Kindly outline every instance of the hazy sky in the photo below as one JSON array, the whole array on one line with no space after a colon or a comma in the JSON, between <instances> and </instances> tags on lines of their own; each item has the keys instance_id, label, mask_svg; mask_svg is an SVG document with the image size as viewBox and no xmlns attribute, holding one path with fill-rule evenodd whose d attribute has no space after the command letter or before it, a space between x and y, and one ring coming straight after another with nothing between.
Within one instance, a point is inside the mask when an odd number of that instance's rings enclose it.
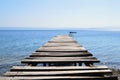
<instances>
[{"instance_id":1,"label":"hazy sky","mask_svg":"<svg viewBox=\"0 0 120 80\"><path fill-rule=\"evenodd\" d=\"M0 0L0 27L30 27L49 28L86 28L103 27L116 28L120 28L120 0Z\"/></svg>"}]
</instances>

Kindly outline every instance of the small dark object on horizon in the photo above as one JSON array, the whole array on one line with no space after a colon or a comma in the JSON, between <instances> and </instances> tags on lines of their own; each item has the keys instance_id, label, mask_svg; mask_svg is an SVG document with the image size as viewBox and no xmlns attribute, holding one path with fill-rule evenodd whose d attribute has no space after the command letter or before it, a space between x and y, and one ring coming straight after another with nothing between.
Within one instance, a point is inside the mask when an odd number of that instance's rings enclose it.
<instances>
[{"instance_id":1,"label":"small dark object on horizon","mask_svg":"<svg viewBox=\"0 0 120 80\"><path fill-rule=\"evenodd\" d=\"M69 32L69 36L73 37L73 34L78 32Z\"/></svg>"}]
</instances>

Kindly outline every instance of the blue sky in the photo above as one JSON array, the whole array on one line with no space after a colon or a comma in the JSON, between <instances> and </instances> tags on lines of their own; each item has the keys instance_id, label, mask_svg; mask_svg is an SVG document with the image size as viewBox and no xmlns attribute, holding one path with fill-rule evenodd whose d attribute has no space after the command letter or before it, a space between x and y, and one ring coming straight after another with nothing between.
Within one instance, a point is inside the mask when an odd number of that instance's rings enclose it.
<instances>
[{"instance_id":1,"label":"blue sky","mask_svg":"<svg viewBox=\"0 0 120 80\"><path fill-rule=\"evenodd\" d=\"M48 28L105 28L103 27L110 28L119 28L120 30L120 0L0 0L0 27L24 27L29 28L29 27Z\"/></svg>"}]
</instances>

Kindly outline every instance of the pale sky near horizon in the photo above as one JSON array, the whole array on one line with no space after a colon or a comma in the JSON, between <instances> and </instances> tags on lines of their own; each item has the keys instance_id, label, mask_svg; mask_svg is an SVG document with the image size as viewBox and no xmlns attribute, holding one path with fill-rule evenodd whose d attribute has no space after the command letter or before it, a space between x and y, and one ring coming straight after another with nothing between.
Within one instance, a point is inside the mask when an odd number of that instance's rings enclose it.
<instances>
[{"instance_id":1,"label":"pale sky near horizon","mask_svg":"<svg viewBox=\"0 0 120 80\"><path fill-rule=\"evenodd\" d=\"M97 28L101 27L118 28L120 29L120 0L0 0L0 27L30 27L49 28Z\"/></svg>"}]
</instances>

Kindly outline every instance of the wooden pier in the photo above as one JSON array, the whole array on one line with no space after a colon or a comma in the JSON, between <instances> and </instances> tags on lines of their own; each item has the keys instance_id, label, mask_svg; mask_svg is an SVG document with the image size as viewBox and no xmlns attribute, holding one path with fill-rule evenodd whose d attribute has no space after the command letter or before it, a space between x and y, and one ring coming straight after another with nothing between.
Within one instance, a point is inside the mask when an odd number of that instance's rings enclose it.
<instances>
[{"instance_id":1,"label":"wooden pier","mask_svg":"<svg viewBox=\"0 0 120 80\"><path fill-rule=\"evenodd\" d=\"M22 64L25 64L25 66L14 66L11 68L9 72L4 73L2 77L0 77L0 80L118 80L116 76L112 76L112 71L106 66L95 66L94 63L99 63L100 61L95 57L86 49L76 41L70 36L66 35L58 35L51 40L49 41L37 50L30 55L30 56L26 58L21 61Z\"/></svg>"}]
</instances>

